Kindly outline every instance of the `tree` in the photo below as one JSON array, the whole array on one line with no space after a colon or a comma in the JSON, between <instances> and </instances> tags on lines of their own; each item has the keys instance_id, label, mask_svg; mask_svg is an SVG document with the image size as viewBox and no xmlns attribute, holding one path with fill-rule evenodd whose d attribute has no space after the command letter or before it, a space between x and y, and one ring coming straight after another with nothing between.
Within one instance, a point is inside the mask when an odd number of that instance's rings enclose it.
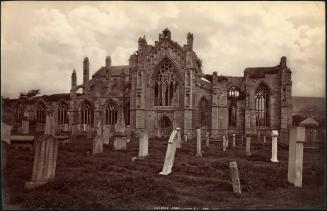
<instances>
[{"instance_id":1,"label":"tree","mask_svg":"<svg viewBox=\"0 0 327 211\"><path fill-rule=\"evenodd\" d=\"M32 89L32 90L25 92L21 92L19 98L21 100L25 102L28 101L32 100L36 95L40 94L40 90L38 89Z\"/></svg>"}]
</instances>

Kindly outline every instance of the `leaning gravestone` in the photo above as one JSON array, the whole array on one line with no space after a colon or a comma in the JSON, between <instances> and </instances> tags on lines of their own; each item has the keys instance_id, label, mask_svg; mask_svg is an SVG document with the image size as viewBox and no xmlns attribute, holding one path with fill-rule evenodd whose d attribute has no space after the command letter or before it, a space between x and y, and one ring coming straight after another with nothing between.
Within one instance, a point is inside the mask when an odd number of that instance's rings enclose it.
<instances>
[{"instance_id":1,"label":"leaning gravestone","mask_svg":"<svg viewBox=\"0 0 327 211\"><path fill-rule=\"evenodd\" d=\"M148 136L147 131L143 131L145 132L141 133L139 140L139 153L138 157L143 158L148 156Z\"/></svg>"},{"instance_id":2,"label":"leaning gravestone","mask_svg":"<svg viewBox=\"0 0 327 211\"><path fill-rule=\"evenodd\" d=\"M272 130L271 137L272 135L272 153L271 162L278 162L277 155L278 146L277 145L278 131L276 130Z\"/></svg>"},{"instance_id":3,"label":"leaning gravestone","mask_svg":"<svg viewBox=\"0 0 327 211\"><path fill-rule=\"evenodd\" d=\"M101 134L101 124L99 120L97 127L97 134L94 138L93 140L92 155L99 154L97 153L102 153L103 151L103 138Z\"/></svg>"},{"instance_id":4,"label":"leaning gravestone","mask_svg":"<svg viewBox=\"0 0 327 211\"><path fill-rule=\"evenodd\" d=\"M25 189L32 189L40 186L45 184L49 181L54 179L55 177L56 164L58 147L58 142L54 135L55 135L55 126L54 121L53 112L48 111L47 114L46 121L45 134L39 137L34 143L34 150L35 148L34 157L34 161L33 165L32 178L30 182L25 182Z\"/></svg>"},{"instance_id":5,"label":"leaning gravestone","mask_svg":"<svg viewBox=\"0 0 327 211\"><path fill-rule=\"evenodd\" d=\"M169 139L168 142L167 150L166 152L164 164L162 171L158 174L163 175L169 175L172 171L172 169L174 161L177 145L177 141L178 137L177 135L177 131L175 128L171 134Z\"/></svg>"},{"instance_id":6,"label":"leaning gravestone","mask_svg":"<svg viewBox=\"0 0 327 211\"><path fill-rule=\"evenodd\" d=\"M117 122L115 125L114 143L114 149L117 150L123 150L127 149L127 138L125 129L125 125L123 113L123 109L121 107L118 111L118 117Z\"/></svg>"},{"instance_id":7,"label":"leaning gravestone","mask_svg":"<svg viewBox=\"0 0 327 211\"><path fill-rule=\"evenodd\" d=\"M238 193L236 194L241 194L241 187L240 183L238 170L236 161L233 161L229 163L230 170L231 174L232 183L233 187L233 192Z\"/></svg>"},{"instance_id":8,"label":"leaning gravestone","mask_svg":"<svg viewBox=\"0 0 327 211\"><path fill-rule=\"evenodd\" d=\"M202 142L201 137L201 129L199 128L196 130L197 134L197 151L196 156L202 157L201 144L201 140Z\"/></svg>"},{"instance_id":9,"label":"leaning gravestone","mask_svg":"<svg viewBox=\"0 0 327 211\"><path fill-rule=\"evenodd\" d=\"M290 132L289 149L288 170L288 181L293 184L294 184L295 187L302 187L302 183L303 163L303 144L305 140L305 128L303 127L293 127L295 128L291 128Z\"/></svg>"}]
</instances>

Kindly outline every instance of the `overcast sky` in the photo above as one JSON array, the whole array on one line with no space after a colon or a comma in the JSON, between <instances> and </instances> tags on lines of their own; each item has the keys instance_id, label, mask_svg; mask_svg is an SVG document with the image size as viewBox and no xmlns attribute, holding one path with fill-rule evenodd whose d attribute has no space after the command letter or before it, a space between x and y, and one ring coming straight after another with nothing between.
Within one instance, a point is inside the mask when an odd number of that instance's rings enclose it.
<instances>
[{"instance_id":1,"label":"overcast sky","mask_svg":"<svg viewBox=\"0 0 327 211\"><path fill-rule=\"evenodd\" d=\"M85 56L89 56L90 64L90 77L98 69L105 64L105 57L109 54L112 58L112 65L127 65L129 56L137 50L137 39L145 34L148 44L154 44L162 30L168 26L172 34L172 39L182 45L186 44L186 34L191 31L194 35L194 50L202 60L204 73L211 73L216 70L220 74L230 76L243 76L243 72L246 67L273 66L278 65L281 57L286 55L288 66L292 69L293 96L325 96L325 2L168 2L1 2L1 94L6 97L17 97L21 92L36 88L41 89L41 94L68 93L70 89L72 68L77 70L78 83L82 83L82 63Z\"/></svg>"}]
</instances>

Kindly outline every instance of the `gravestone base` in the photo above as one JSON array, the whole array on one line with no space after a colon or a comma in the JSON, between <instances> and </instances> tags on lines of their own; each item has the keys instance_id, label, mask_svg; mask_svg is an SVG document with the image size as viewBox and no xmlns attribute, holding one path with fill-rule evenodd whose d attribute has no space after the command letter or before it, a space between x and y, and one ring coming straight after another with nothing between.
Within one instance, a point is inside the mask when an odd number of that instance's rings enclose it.
<instances>
[{"instance_id":1,"label":"gravestone base","mask_svg":"<svg viewBox=\"0 0 327 211\"><path fill-rule=\"evenodd\" d=\"M28 190L30 190L41 186L46 184L47 182L48 184L48 180L43 180L45 181L38 181L34 182L30 181L31 182L26 182L24 188Z\"/></svg>"},{"instance_id":2,"label":"gravestone base","mask_svg":"<svg viewBox=\"0 0 327 211\"><path fill-rule=\"evenodd\" d=\"M136 158L139 159L144 159L150 155L148 154L146 155L144 155L140 156L140 155Z\"/></svg>"},{"instance_id":3,"label":"gravestone base","mask_svg":"<svg viewBox=\"0 0 327 211\"><path fill-rule=\"evenodd\" d=\"M127 137L124 135L116 135L114 138L114 149L117 150L126 150L127 148Z\"/></svg>"}]
</instances>

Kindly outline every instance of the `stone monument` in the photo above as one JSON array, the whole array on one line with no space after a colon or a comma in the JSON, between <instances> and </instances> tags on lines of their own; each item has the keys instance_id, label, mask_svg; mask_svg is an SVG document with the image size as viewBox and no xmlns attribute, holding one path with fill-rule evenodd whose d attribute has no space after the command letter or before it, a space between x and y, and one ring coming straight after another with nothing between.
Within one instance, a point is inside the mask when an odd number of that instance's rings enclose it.
<instances>
[{"instance_id":1,"label":"stone monument","mask_svg":"<svg viewBox=\"0 0 327 211\"><path fill-rule=\"evenodd\" d=\"M148 155L148 138L149 140L148 136L147 131L145 131L141 133L139 139L139 153L138 157L141 158L147 157Z\"/></svg>"},{"instance_id":2,"label":"stone monument","mask_svg":"<svg viewBox=\"0 0 327 211\"><path fill-rule=\"evenodd\" d=\"M233 148L235 148L236 144L236 139L235 141L236 135L237 134L232 134L233 138Z\"/></svg>"},{"instance_id":3,"label":"stone monument","mask_svg":"<svg viewBox=\"0 0 327 211\"><path fill-rule=\"evenodd\" d=\"M117 150L123 150L127 149L127 138L125 130L125 123L124 119L123 110L122 106L121 106L118 111L118 115L116 124L115 125L114 142L114 149Z\"/></svg>"},{"instance_id":4,"label":"stone monument","mask_svg":"<svg viewBox=\"0 0 327 211\"><path fill-rule=\"evenodd\" d=\"M196 128L197 136L197 151L196 156L202 157L201 144L201 140L202 142L201 137L201 130L199 127L197 130Z\"/></svg>"},{"instance_id":5,"label":"stone monument","mask_svg":"<svg viewBox=\"0 0 327 211\"><path fill-rule=\"evenodd\" d=\"M231 174L232 183L233 187L233 192L238 193L236 194L241 194L241 187L240 183L238 170L236 161L233 161L229 163L230 170Z\"/></svg>"},{"instance_id":6,"label":"stone monument","mask_svg":"<svg viewBox=\"0 0 327 211\"><path fill-rule=\"evenodd\" d=\"M305 139L305 128L303 127L292 127L290 131L289 149L288 170L288 181L293 184L294 184L295 187L302 187L302 183L303 163L303 146Z\"/></svg>"},{"instance_id":7,"label":"stone monument","mask_svg":"<svg viewBox=\"0 0 327 211\"><path fill-rule=\"evenodd\" d=\"M47 114L46 121L45 134L39 137L34 143L34 161L33 165L32 178L30 182L25 182L25 189L32 189L40 186L55 178L56 162L57 158L58 142L54 135L55 135L55 127L54 122L53 111L48 111Z\"/></svg>"},{"instance_id":8,"label":"stone monument","mask_svg":"<svg viewBox=\"0 0 327 211\"><path fill-rule=\"evenodd\" d=\"M250 134L246 134L246 155L249 156L251 155L251 150L250 152L251 148L251 135Z\"/></svg>"},{"instance_id":9,"label":"stone monument","mask_svg":"<svg viewBox=\"0 0 327 211\"><path fill-rule=\"evenodd\" d=\"M174 161L177 145L177 141L178 137L177 135L177 131L175 128L171 134L169 139L168 142L167 150L166 152L164 164L162 171L158 174L163 175L169 175L172 171L172 169Z\"/></svg>"},{"instance_id":10,"label":"stone monument","mask_svg":"<svg viewBox=\"0 0 327 211\"><path fill-rule=\"evenodd\" d=\"M277 155L278 146L277 145L278 131L276 130L272 130L271 137L272 135L272 153L271 162L278 162Z\"/></svg>"},{"instance_id":11,"label":"stone monument","mask_svg":"<svg viewBox=\"0 0 327 211\"><path fill-rule=\"evenodd\" d=\"M93 140L92 149L92 155L99 154L97 153L102 153L103 151L103 137L101 133L101 129L102 130L100 121L99 120L97 127L97 133Z\"/></svg>"}]
</instances>

